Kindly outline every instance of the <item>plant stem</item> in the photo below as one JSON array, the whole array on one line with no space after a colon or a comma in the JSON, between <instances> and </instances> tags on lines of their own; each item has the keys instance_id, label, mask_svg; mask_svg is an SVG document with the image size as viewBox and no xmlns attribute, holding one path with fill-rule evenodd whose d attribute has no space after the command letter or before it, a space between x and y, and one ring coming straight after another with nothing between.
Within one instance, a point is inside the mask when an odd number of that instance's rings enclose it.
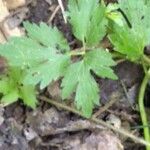
<instances>
[{"instance_id":1,"label":"plant stem","mask_svg":"<svg viewBox=\"0 0 150 150\"><path fill-rule=\"evenodd\" d=\"M101 108L95 113L94 113L92 117L97 118L99 115L100 117L100 113L101 114L107 110L110 108L108 107L111 107L115 102L119 100L118 97L117 99L115 94L103 107L99 107Z\"/></svg>"},{"instance_id":2,"label":"plant stem","mask_svg":"<svg viewBox=\"0 0 150 150\"><path fill-rule=\"evenodd\" d=\"M150 69L149 69L144 78L141 85L139 95L138 101L140 114L143 126L146 126L143 128L144 132L144 137L147 142L150 142L150 134L148 124L147 118L144 105L144 96L147 84L149 80L150 76ZM150 146L146 146L146 150L150 150Z\"/></svg>"},{"instance_id":3,"label":"plant stem","mask_svg":"<svg viewBox=\"0 0 150 150\"><path fill-rule=\"evenodd\" d=\"M146 64L150 66L150 58L148 56L144 55L143 54L143 59Z\"/></svg>"},{"instance_id":4,"label":"plant stem","mask_svg":"<svg viewBox=\"0 0 150 150\"><path fill-rule=\"evenodd\" d=\"M79 50L74 50L69 52L69 55L74 56L81 56L85 55L85 51L81 49L77 49Z\"/></svg>"},{"instance_id":5,"label":"plant stem","mask_svg":"<svg viewBox=\"0 0 150 150\"><path fill-rule=\"evenodd\" d=\"M94 123L99 124L120 134L126 137L130 138L134 141L141 144L148 146L150 146L150 142L148 142L142 139L137 137L125 130L120 128L118 128L120 129L116 128L108 123L107 123L102 120L98 119L94 117L90 118L92 119L88 119L92 121L92 122L96 122ZM49 99L43 96L39 96L39 99L43 101L47 102L59 108L69 111L82 117L85 118L85 116L80 112L75 109L65 105L65 104L60 103L55 100Z\"/></svg>"},{"instance_id":6,"label":"plant stem","mask_svg":"<svg viewBox=\"0 0 150 150\"><path fill-rule=\"evenodd\" d=\"M118 52L110 52L112 56L113 59L117 58L126 59L126 56Z\"/></svg>"},{"instance_id":7,"label":"plant stem","mask_svg":"<svg viewBox=\"0 0 150 150\"><path fill-rule=\"evenodd\" d=\"M80 56L85 55L86 51L89 51L97 48L91 48L85 47L85 45L83 42L83 47L75 49L74 49L68 53L70 54L68 55L75 56L79 56L82 55ZM117 52L111 52L112 58L116 58L127 59L124 57L126 56L122 54Z\"/></svg>"}]
</instances>

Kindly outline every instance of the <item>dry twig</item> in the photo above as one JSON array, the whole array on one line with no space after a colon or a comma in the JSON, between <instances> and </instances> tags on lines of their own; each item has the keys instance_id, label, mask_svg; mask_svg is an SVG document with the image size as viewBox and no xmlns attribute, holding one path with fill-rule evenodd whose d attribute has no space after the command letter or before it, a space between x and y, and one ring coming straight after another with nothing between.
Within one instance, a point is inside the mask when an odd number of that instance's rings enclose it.
<instances>
[{"instance_id":1,"label":"dry twig","mask_svg":"<svg viewBox=\"0 0 150 150\"><path fill-rule=\"evenodd\" d=\"M67 20L65 14L65 10L63 5L62 0L58 0L58 4L59 4L61 9L64 20L65 23L67 23Z\"/></svg>"},{"instance_id":2,"label":"dry twig","mask_svg":"<svg viewBox=\"0 0 150 150\"><path fill-rule=\"evenodd\" d=\"M49 25L50 24L59 10L60 9L60 5L58 5L53 12L48 21Z\"/></svg>"},{"instance_id":3,"label":"dry twig","mask_svg":"<svg viewBox=\"0 0 150 150\"><path fill-rule=\"evenodd\" d=\"M99 124L118 133L126 137L130 138L134 141L141 144L148 146L150 146L150 143L146 141L141 138L139 138L125 130L120 128L121 129L116 128L113 126L107 123L102 120L98 119L94 117L93 117L88 120L91 120L92 122L96 122L94 123ZM40 96L39 99L43 101L47 102L55 106L71 112L85 118L85 116L80 112L70 107L58 102L47 98L43 96Z\"/></svg>"}]
</instances>

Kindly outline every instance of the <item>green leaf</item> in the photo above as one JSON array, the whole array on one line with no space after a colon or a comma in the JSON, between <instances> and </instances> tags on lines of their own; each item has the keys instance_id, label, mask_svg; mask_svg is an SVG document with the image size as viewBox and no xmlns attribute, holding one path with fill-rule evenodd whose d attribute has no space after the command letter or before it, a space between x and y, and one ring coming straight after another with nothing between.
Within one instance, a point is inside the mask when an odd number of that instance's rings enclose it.
<instances>
[{"instance_id":1,"label":"green leaf","mask_svg":"<svg viewBox=\"0 0 150 150\"><path fill-rule=\"evenodd\" d=\"M113 3L109 3L107 7L106 13L106 17L108 18L120 26L123 26L124 24L123 17L121 13L117 13L119 12L117 11L119 8L118 4L115 3L111 4Z\"/></svg>"},{"instance_id":2,"label":"green leaf","mask_svg":"<svg viewBox=\"0 0 150 150\"><path fill-rule=\"evenodd\" d=\"M98 5L93 11L91 15L90 22L88 26L87 31L85 38L85 40L87 44L87 46L91 46L96 45L100 42L105 35L106 34L106 30L107 20L105 18L105 7L101 5Z\"/></svg>"},{"instance_id":3,"label":"green leaf","mask_svg":"<svg viewBox=\"0 0 150 150\"><path fill-rule=\"evenodd\" d=\"M25 104L33 108L35 108L37 102L35 94L35 87L31 85L26 85L22 84L22 80L23 80L25 73L21 70L17 68L11 68L11 70L9 70L9 72L7 76L1 76L0 85L0 93L3 95L1 99L1 103L5 105L8 105L17 101L19 98L23 100Z\"/></svg>"},{"instance_id":4,"label":"green leaf","mask_svg":"<svg viewBox=\"0 0 150 150\"><path fill-rule=\"evenodd\" d=\"M9 66L15 67L26 68L24 67L29 67L45 60L47 60L50 52L51 54L51 49L50 49L43 47L35 41L29 38L25 37L17 37L10 39L6 44L0 45L0 55L6 58L8 62Z\"/></svg>"},{"instance_id":5,"label":"green leaf","mask_svg":"<svg viewBox=\"0 0 150 150\"><path fill-rule=\"evenodd\" d=\"M100 49L95 49L95 50L88 52L84 59L85 59L85 61L90 67L90 69L94 71L96 75L97 74L100 77L113 79L114 80L118 79L116 75L115 75L113 71L113 70L109 67L114 66L117 64L112 60L111 55L110 53L105 51L106 50Z\"/></svg>"},{"instance_id":6,"label":"green leaf","mask_svg":"<svg viewBox=\"0 0 150 150\"><path fill-rule=\"evenodd\" d=\"M62 82L61 86L63 87L62 92L62 97L63 99L70 98L68 97L72 94L76 87L78 82L79 71L80 61L79 63L75 63L70 65L67 70L65 75L62 81Z\"/></svg>"},{"instance_id":7,"label":"green leaf","mask_svg":"<svg viewBox=\"0 0 150 150\"><path fill-rule=\"evenodd\" d=\"M66 39L65 39L60 31L55 27L51 28L53 27L48 26L44 23L40 23L40 25L39 26L33 23L32 24L28 22L24 22L24 26L28 33L28 35L31 39L32 38L43 45L47 47L51 47L59 49L63 51L68 51L70 49Z\"/></svg>"},{"instance_id":8,"label":"green leaf","mask_svg":"<svg viewBox=\"0 0 150 150\"><path fill-rule=\"evenodd\" d=\"M0 55L5 57L7 60L10 66L23 68L27 67L31 67L48 59L49 59L49 55L55 51L55 52L59 53L70 50L69 49L69 45L68 45L66 40L58 30L57 28L48 27L46 24L42 23L38 26L34 24L30 24L29 22L25 22L24 24L26 29L27 29L29 37L15 37L10 39L6 44L0 45Z\"/></svg>"},{"instance_id":9,"label":"green leaf","mask_svg":"<svg viewBox=\"0 0 150 150\"><path fill-rule=\"evenodd\" d=\"M29 22L24 23L24 24L28 32L29 37L17 37L13 38L5 44L0 46L0 55L5 57L7 60L10 67L16 67L20 68L25 69L27 73L24 80L24 84L27 85L32 85L34 86L40 83L42 88L46 87L51 81L56 80L60 77L62 77L64 72L65 72L66 67L69 65L70 61L70 57L68 54L64 54L64 51L68 51L69 47L66 40L63 37L59 31L55 28L48 27L46 24L42 23L38 26L34 24L30 24Z\"/></svg>"},{"instance_id":10,"label":"green leaf","mask_svg":"<svg viewBox=\"0 0 150 150\"><path fill-rule=\"evenodd\" d=\"M105 32L105 27L107 23L106 19L105 18L105 7L98 2L98 0L69 0L68 7L68 14L69 22L71 23L75 37L83 42L84 42L89 46L93 46L97 44L103 38L106 33Z\"/></svg>"},{"instance_id":11,"label":"green leaf","mask_svg":"<svg viewBox=\"0 0 150 150\"><path fill-rule=\"evenodd\" d=\"M75 100L77 108L82 110L83 114L87 117L90 117L95 104L98 105L99 103L99 89L97 84L93 77L92 78L91 71L92 71L101 77L107 77L113 79L117 79L117 76L115 75L110 67L115 65L115 62L111 59L111 55L107 52L101 49L95 49L97 50L90 51L86 53L83 60L79 62L73 63L73 64L69 66L63 79L62 82L61 86L63 87L62 90L62 95L63 99L65 99L69 97L74 91L76 91Z\"/></svg>"},{"instance_id":12,"label":"green leaf","mask_svg":"<svg viewBox=\"0 0 150 150\"><path fill-rule=\"evenodd\" d=\"M128 19L131 24L132 28L138 32L140 34L142 34L146 41L145 41L146 43L144 44L150 44L150 15L149 16L150 10L150 5L147 4L143 1L145 0L119 0L119 6L123 12L124 12ZM144 37L145 36L147 37Z\"/></svg>"},{"instance_id":13,"label":"green leaf","mask_svg":"<svg viewBox=\"0 0 150 150\"><path fill-rule=\"evenodd\" d=\"M95 105L99 105L99 88L92 74L93 73L100 77L106 78L117 79L116 75L112 71L111 67L115 65L114 61L112 59L110 54L102 49L97 49L90 51L88 50L82 53L83 55L83 60L82 58L71 64L71 55L68 51L69 47L66 41L61 34L56 28L52 28L42 23L38 26L27 22L24 25L28 32L28 37L16 37L11 39L5 44L0 46L0 55L6 58L8 62L8 74L1 77L0 93L2 93L2 98L1 102L11 103L21 98L25 104L33 108L35 108L37 102L36 98L35 89L36 85L39 84L41 89L45 87L53 81L63 78L61 86L63 87L62 91L62 95L63 99L68 98L72 93L76 91L75 99L75 103L78 109L81 109L83 113L86 117L90 117L90 116ZM92 47L97 46L98 42L102 39L105 34L105 26L107 22L104 18L105 12L104 6L99 4L97 0L92 1L92 0L87 1L87 0L76 1L70 0L69 11L73 4L75 4L74 10L70 11L71 17L75 10L78 9L81 11L76 11L77 15L73 17L75 18L80 17L80 21L78 20L74 20L77 27L73 26L76 36L84 42L86 42L84 46ZM83 23L81 17L83 17ZM81 29L79 25L81 23ZM85 27L82 25L86 25Z\"/></svg>"},{"instance_id":14,"label":"green leaf","mask_svg":"<svg viewBox=\"0 0 150 150\"><path fill-rule=\"evenodd\" d=\"M3 95L3 97L1 99L1 103L5 105L8 105L16 101L17 101L18 97L19 97L18 92L12 80L6 77L1 77L0 84L0 93L4 94Z\"/></svg>"},{"instance_id":15,"label":"green leaf","mask_svg":"<svg viewBox=\"0 0 150 150\"><path fill-rule=\"evenodd\" d=\"M87 117L90 117L95 104L98 105L99 105L99 89L97 84L93 77L91 76L88 66L84 65L86 64L81 63L80 70L80 75L78 81L78 85L77 87L75 101L78 109L82 108L82 110L83 114Z\"/></svg>"},{"instance_id":16,"label":"green leaf","mask_svg":"<svg viewBox=\"0 0 150 150\"><path fill-rule=\"evenodd\" d=\"M2 104L6 106L11 104L17 101L19 97L18 93L15 89L14 91L11 91L2 97L1 102Z\"/></svg>"},{"instance_id":17,"label":"green leaf","mask_svg":"<svg viewBox=\"0 0 150 150\"><path fill-rule=\"evenodd\" d=\"M77 108L82 110L83 114L87 117L89 117L91 116L94 105L95 104L99 104L99 90L97 85L90 73L89 67L85 65L83 61L77 63L75 63L71 65L68 69L64 78L61 86L63 87L62 92L62 96L64 99L68 97L72 93L73 93L76 88L76 93L75 100Z\"/></svg>"},{"instance_id":18,"label":"green leaf","mask_svg":"<svg viewBox=\"0 0 150 150\"><path fill-rule=\"evenodd\" d=\"M121 53L125 54L129 60L130 59L132 61L139 61L140 59L143 55L145 46L150 44L150 5L146 3L142 0L119 0L118 5L122 12L122 15L127 17L124 17L124 21L126 21L126 25L125 23L124 26L120 27L116 24L113 24L113 26L109 28L111 28L111 32L109 37L112 43L115 47L115 50L119 51ZM121 13L119 12L118 12L119 14Z\"/></svg>"},{"instance_id":19,"label":"green leaf","mask_svg":"<svg viewBox=\"0 0 150 150\"><path fill-rule=\"evenodd\" d=\"M41 90L42 89L48 85L48 84L54 80L56 80L61 77L62 77L67 68L70 63L70 56L66 55L58 54L53 54L51 55L50 55L48 60L32 68L28 69L27 74L27 75L24 80L24 83L27 84L35 85L39 83L40 83Z\"/></svg>"},{"instance_id":20,"label":"green leaf","mask_svg":"<svg viewBox=\"0 0 150 150\"><path fill-rule=\"evenodd\" d=\"M37 101L36 97L35 90L34 86L29 85L25 85L21 87L20 92L20 97L23 101L25 105L26 103L26 105L31 107L34 108L36 107Z\"/></svg>"},{"instance_id":21,"label":"green leaf","mask_svg":"<svg viewBox=\"0 0 150 150\"><path fill-rule=\"evenodd\" d=\"M128 27L121 27L116 24L115 24L113 28L113 32L111 34L110 32L109 38L111 42L114 46L116 51L117 51L125 55L126 55L127 58L132 61L136 61L141 60L139 59L143 56L143 52L145 45L144 37L133 29L129 29Z\"/></svg>"}]
</instances>

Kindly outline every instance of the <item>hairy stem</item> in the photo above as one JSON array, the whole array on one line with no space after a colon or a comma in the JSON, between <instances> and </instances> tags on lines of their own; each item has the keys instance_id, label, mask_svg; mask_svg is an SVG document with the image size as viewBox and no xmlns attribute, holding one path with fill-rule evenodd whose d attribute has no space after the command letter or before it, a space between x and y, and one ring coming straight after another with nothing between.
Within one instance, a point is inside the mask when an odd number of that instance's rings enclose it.
<instances>
[{"instance_id":1,"label":"hairy stem","mask_svg":"<svg viewBox=\"0 0 150 150\"><path fill-rule=\"evenodd\" d=\"M130 138L134 141L141 144L145 145L150 146L150 142L148 142L142 139L137 137L125 130L120 128L121 129L116 128L108 123L107 123L102 120L98 119L94 117L93 116L90 120L96 123L97 124L103 125L104 127L108 127L107 128L112 130L126 137ZM59 108L61 108L65 110L69 111L82 117L85 118L85 116L80 112L75 109L65 105L65 104L60 103L54 100L49 99L43 96L40 96L39 99L43 101L47 102Z\"/></svg>"},{"instance_id":2,"label":"hairy stem","mask_svg":"<svg viewBox=\"0 0 150 150\"><path fill-rule=\"evenodd\" d=\"M144 129L144 137L147 142L150 142L150 134L148 124L147 118L144 105L144 96L147 84L149 80L150 76L150 69L149 69L144 78L141 85L139 95L138 101L140 114L143 126L144 126L143 131ZM150 146L146 146L146 150L150 150Z\"/></svg>"}]
</instances>

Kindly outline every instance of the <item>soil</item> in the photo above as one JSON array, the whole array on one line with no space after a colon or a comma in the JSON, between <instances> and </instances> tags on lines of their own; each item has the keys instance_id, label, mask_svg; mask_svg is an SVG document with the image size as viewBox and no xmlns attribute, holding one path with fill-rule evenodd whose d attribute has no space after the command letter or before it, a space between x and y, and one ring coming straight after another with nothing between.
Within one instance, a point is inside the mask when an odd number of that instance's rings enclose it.
<instances>
[{"instance_id":1,"label":"soil","mask_svg":"<svg viewBox=\"0 0 150 150\"><path fill-rule=\"evenodd\" d=\"M45 102L40 101L40 103L36 110L32 110L23 105L21 101L18 102L4 108L0 107L0 150L78 150L90 150L94 149L101 142L105 143L105 147L110 146L108 141L113 141L113 145L118 144L124 146L124 150L144 150L145 147L121 136L114 132L105 130L105 127L100 126L98 127L93 123L78 116L72 113L62 110L51 105ZM118 100L106 111L102 113L99 117L103 120L108 121L112 121L113 117L116 119L114 125L123 127L128 130L132 130L129 128L135 128L131 131L137 136L142 136L142 131L135 127L141 124L139 113L136 109L136 104L137 94L139 90L139 86L143 77L143 72L141 67L132 63L128 62L121 62L115 67L115 71L119 78L118 82L106 79L100 79L96 77L97 81L101 88L101 104L104 105L114 98ZM71 28L70 25L64 23L64 20L61 11L59 10L51 22L48 22L54 10L58 5L57 0L33 0L26 6L22 6L28 8L26 15L20 24L22 27L22 22L26 20L39 24L42 21L56 26L62 31L65 37L66 37L72 48L77 48L80 44L74 37L71 32ZM50 92L52 91L49 87L43 91L41 91L41 95L49 96L54 94L56 98L59 91L56 85L54 92L55 94ZM148 88L145 96L148 101L150 90L150 88ZM62 1L66 9L67 0ZM100 108L98 107L93 111L95 112ZM149 105L147 101L145 101L146 104ZM121 125L116 121L121 122ZM113 150L118 150L114 148Z\"/></svg>"}]
</instances>

